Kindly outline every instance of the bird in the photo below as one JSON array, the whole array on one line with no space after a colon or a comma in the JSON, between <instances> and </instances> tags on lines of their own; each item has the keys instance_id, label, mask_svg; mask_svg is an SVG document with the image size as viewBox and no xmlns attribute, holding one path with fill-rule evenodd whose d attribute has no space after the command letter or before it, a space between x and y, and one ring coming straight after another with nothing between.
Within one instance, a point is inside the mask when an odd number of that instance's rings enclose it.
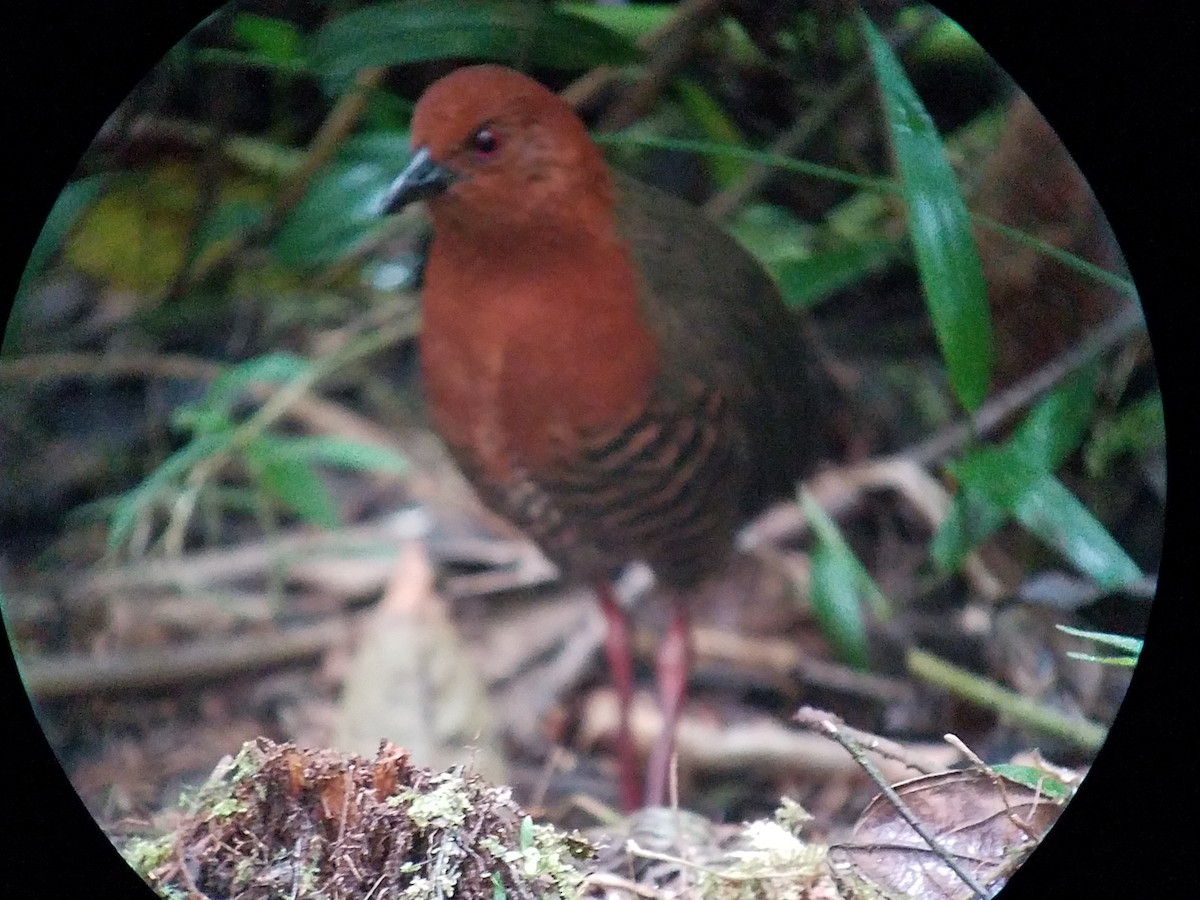
<instances>
[{"instance_id":1,"label":"bird","mask_svg":"<svg viewBox=\"0 0 1200 900\"><path fill-rule=\"evenodd\" d=\"M570 581L593 585L606 620L605 654L621 707L616 744L621 806L626 810L664 804L676 731L692 662L687 601L727 566L739 527L775 500L793 496L798 480L819 456L822 410L817 369L773 280L751 254L696 207L610 168L579 115L555 93L529 76L495 64L459 67L428 86L415 104L411 122L412 157L379 200L383 215L424 200L433 232L423 269L420 371L433 425L483 502L530 537ZM613 588L613 577L634 560L647 564L670 601L671 615L655 661L664 728L648 755L644 793L628 720L635 681L628 620Z\"/></svg>"}]
</instances>

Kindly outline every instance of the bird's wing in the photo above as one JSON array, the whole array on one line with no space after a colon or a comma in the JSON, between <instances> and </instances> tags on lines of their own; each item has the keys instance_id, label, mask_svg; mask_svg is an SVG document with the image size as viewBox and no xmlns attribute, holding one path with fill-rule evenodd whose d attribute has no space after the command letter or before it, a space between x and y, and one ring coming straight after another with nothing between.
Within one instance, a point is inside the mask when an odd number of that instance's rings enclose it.
<instances>
[{"instance_id":1,"label":"bird's wing","mask_svg":"<svg viewBox=\"0 0 1200 900\"><path fill-rule=\"evenodd\" d=\"M816 450L816 375L811 354L805 352L797 322L784 305L774 282L750 253L693 206L619 173L614 175L619 231L629 245L642 280L642 308L659 344L666 371L690 375L726 394L749 454L750 477L745 504L748 510L791 490L794 480L811 464Z\"/></svg>"}]
</instances>

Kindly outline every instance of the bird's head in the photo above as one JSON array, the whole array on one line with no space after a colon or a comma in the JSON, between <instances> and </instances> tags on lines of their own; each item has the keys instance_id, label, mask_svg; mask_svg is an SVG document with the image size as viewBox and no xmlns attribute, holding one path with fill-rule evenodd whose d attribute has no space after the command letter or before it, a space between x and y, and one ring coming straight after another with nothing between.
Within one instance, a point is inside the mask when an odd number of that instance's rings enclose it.
<instances>
[{"instance_id":1,"label":"bird's head","mask_svg":"<svg viewBox=\"0 0 1200 900\"><path fill-rule=\"evenodd\" d=\"M611 184L603 159L574 111L551 91L529 77L496 65L479 65L456 70L431 85L417 102L412 121L413 158L390 188L383 201L384 212L392 213L417 200L428 200L436 227L442 222L471 230L496 231L537 225L553 227L556 222L590 215L588 205L611 205Z\"/></svg>"}]
</instances>

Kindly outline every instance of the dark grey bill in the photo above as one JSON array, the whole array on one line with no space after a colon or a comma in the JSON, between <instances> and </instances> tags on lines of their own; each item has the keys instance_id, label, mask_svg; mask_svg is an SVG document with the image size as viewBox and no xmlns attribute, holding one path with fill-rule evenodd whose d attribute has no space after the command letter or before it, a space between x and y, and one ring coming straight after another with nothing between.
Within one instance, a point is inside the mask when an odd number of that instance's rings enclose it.
<instances>
[{"instance_id":1,"label":"dark grey bill","mask_svg":"<svg viewBox=\"0 0 1200 900\"><path fill-rule=\"evenodd\" d=\"M434 161L425 147L418 147L410 162L389 188L382 198L380 207L382 214L393 214L413 202L430 198L441 193L451 184L455 177L452 171Z\"/></svg>"}]
</instances>

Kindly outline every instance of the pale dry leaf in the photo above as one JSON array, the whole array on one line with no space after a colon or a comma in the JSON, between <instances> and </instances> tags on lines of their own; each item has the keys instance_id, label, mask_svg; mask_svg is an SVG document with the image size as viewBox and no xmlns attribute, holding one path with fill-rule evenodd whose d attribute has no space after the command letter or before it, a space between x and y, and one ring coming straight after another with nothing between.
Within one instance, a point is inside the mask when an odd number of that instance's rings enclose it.
<instances>
[{"instance_id":1,"label":"pale dry leaf","mask_svg":"<svg viewBox=\"0 0 1200 900\"><path fill-rule=\"evenodd\" d=\"M466 762L492 782L504 782L504 767L483 682L448 615L442 598L434 591L433 572L422 544L413 540L402 549L383 599L367 621L359 646L349 667L343 690L336 740L338 748L363 755L373 754L385 738L409 751L414 763L438 770Z\"/></svg>"}]
</instances>

